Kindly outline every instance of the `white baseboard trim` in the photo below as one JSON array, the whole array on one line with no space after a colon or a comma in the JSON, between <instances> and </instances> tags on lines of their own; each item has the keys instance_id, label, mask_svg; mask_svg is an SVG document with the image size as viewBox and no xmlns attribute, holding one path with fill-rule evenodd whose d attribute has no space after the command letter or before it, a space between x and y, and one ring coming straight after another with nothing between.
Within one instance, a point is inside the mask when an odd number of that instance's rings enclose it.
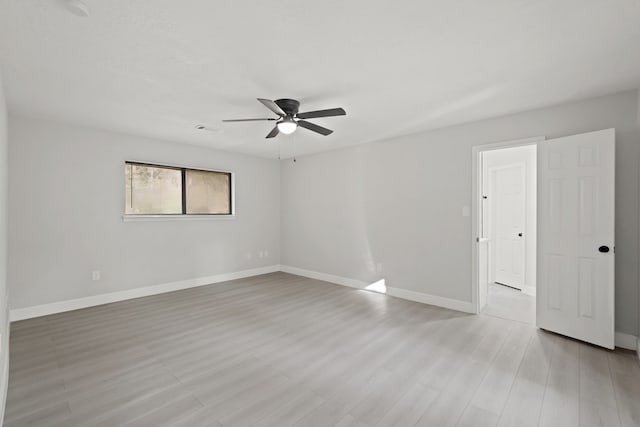
<instances>
[{"instance_id":1,"label":"white baseboard trim","mask_svg":"<svg viewBox=\"0 0 640 427\"><path fill-rule=\"evenodd\" d=\"M17 321L85 308L126 300L196 287L238 279L280 271L280 265L270 266L240 271L161 284L109 293L29 307L14 309L10 310L10 321Z\"/></svg>"},{"instance_id":2,"label":"white baseboard trim","mask_svg":"<svg viewBox=\"0 0 640 427\"><path fill-rule=\"evenodd\" d=\"M534 296L536 296L536 288L532 286L523 286L522 290L521 290L523 294Z\"/></svg>"},{"instance_id":3,"label":"white baseboard trim","mask_svg":"<svg viewBox=\"0 0 640 427\"><path fill-rule=\"evenodd\" d=\"M471 302L453 299L404 289L391 287L387 287L387 294L399 298L416 302L437 306L457 311L475 314L475 311Z\"/></svg>"},{"instance_id":4,"label":"white baseboard trim","mask_svg":"<svg viewBox=\"0 0 640 427\"><path fill-rule=\"evenodd\" d=\"M281 271L292 274L328 282L340 285L359 289L363 289L370 284L363 281L356 280L319 272L283 265L281 265Z\"/></svg>"},{"instance_id":5,"label":"white baseboard trim","mask_svg":"<svg viewBox=\"0 0 640 427\"><path fill-rule=\"evenodd\" d=\"M475 313L471 302L452 299L394 287L386 286L386 295L412 301L441 307L453 310L469 313ZM282 265L281 271L305 277L311 278L358 289L365 290L369 283L362 281L299 268L290 266Z\"/></svg>"},{"instance_id":6,"label":"white baseboard trim","mask_svg":"<svg viewBox=\"0 0 640 427\"><path fill-rule=\"evenodd\" d=\"M633 335L619 332L615 332L615 346L621 348L631 350L638 351L638 337Z\"/></svg>"},{"instance_id":7,"label":"white baseboard trim","mask_svg":"<svg viewBox=\"0 0 640 427\"><path fill-rule=\"evenodd\" d=\"M121 301L202 286L281 271L288 273L362 290L366 290L369 283L362 281L285 265L273 265L264 267L198 278L155 285L81 298L10 310L10 321L12 322L101 305ZM404 289L386 286L386 295L412 301L441 307L467 313L476 313L471 302L453 299ZM640 359L640 338L630 334L615 332L615 347L636 351Z\"/></svg>"}]
</instances>

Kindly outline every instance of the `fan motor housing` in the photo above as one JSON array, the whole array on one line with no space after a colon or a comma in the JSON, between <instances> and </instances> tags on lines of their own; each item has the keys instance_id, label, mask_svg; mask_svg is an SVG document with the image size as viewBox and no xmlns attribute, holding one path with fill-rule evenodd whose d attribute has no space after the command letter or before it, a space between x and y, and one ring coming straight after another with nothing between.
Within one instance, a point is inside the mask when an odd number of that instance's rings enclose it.
<instances>
[{"instance_id":1,"label":"fan motor housing","mask_svg":"<svg viewBox=\"0 0 640 427\"><path fill-rule=\"evenodd\" d=\"M292 99L280 99L273 101L289 116L293 116L298 113L300 104L300 102L296 100Z\"/></svg>"}]
</instances>

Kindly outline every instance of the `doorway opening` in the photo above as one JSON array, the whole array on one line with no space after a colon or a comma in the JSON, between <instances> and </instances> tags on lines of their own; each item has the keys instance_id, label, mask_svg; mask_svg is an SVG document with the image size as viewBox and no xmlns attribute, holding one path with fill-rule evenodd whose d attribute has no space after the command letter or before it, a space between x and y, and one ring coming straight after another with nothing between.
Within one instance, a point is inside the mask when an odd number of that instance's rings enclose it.
<instances>
[{"instance_id":1,"label":"doorway opening","mask_svg":"<svg viewBox=\"0 0 640 427\"><path fill-rule=\"evenodd\" d=\"M471 296L474 312L489 314L494 306L498 309L493 315L533 323L539 328L610 349L615 348L615 128L548 139L544 137L472 147L472 231L473 235ZM528 231L525 226L521 237L515 226L520 222L512 220L505 225L491 225L496 220L489 211L494 201L497 210L508 217L523 208L515 184L520 178L517 160L491 172L498 184L493 191L506 197L506 202L496 202L484 191L490 191L493 184L482 174L490 172L489 160L492 150L534 145L537 155L536 166L528 169L536 174L536 190L527 190L537 206L528 216L535 215L536 231ZM535 286L535 315L524 320L516 310L499 299L510 289L492 286L498 280L521 288L518 295L525 297ZM517 269L518 247L526 251L533 238L536 249L532 251L535 261L529 263L525 252L523 273ZM499 290L501 295L488 293L490 289ZM532 273L536 279L531 282Z\"/></svg>"},{"instance_id":2,"label":"doorway opening","mask_svg":"<svg viewBox=\"0 0 640 427\"><path fill-rule=\"evenodd\" d=\"M537 144L533 141L477 147L474 151L474 156L477 160L476 177L477 199L475 214L477 229L477 312L483 314L531 324L536 324L536 289L537 183Z\"/></svg>"}]
</instances>

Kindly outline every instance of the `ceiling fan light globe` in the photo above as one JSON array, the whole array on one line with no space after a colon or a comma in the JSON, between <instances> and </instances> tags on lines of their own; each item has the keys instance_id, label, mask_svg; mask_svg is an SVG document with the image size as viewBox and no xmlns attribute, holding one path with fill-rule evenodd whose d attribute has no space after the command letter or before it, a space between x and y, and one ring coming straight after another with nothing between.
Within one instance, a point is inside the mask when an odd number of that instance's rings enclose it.
<instances>
[{"instance_id":1,"label":"ceiling fan light globe","mask_svg":"<svg viewBox=\"0 0 640 427\"><path fill-rule=\"evenodd\" d=\"M284 134L291 134L295 131L297 127L297 123L295 121L291 120L284 120L282 121L277 123L278 131Z\"/></svg>"}]
</instances>

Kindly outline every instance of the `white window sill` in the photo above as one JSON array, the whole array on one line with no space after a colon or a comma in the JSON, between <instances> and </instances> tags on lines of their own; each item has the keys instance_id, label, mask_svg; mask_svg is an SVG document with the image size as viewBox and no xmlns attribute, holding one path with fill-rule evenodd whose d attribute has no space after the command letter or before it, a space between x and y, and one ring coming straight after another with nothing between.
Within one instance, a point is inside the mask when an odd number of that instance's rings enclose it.
<instances>
[{"instance_id":1,"label":"white window sill","mask_svg":"<svg viewBox=\"0 0 640 427\"><path fill-rule=\"evenodd\" d=\"M123 222L137 222L160 221L191 221L214 220L234 220L236 215L123 215L122 218Z\"/></svg>"}]
</instances>

